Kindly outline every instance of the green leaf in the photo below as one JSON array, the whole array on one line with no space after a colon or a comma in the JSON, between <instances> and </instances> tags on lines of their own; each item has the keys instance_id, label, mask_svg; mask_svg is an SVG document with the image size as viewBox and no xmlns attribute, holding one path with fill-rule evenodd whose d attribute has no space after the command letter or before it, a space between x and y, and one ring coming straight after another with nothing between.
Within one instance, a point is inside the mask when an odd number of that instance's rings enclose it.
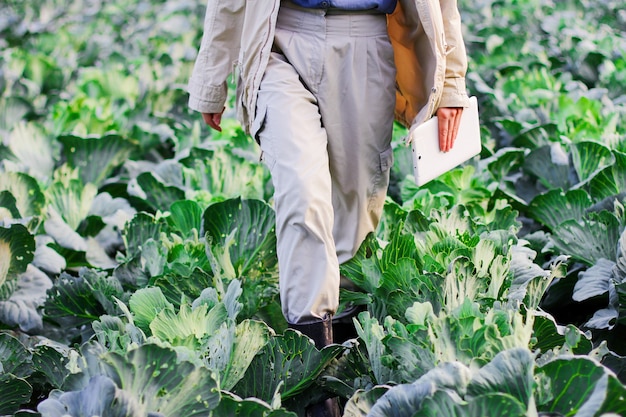
<instances>
[{"instance_id":1,"label":"green leaf","mask_svg":"<svg viewBox=\"0 0 626 417\"><path fill-rule=\"evenodd\" d=\"M68 180L62 179L51 184L46 190L46 194L49 204L67 223L73 231L77 230L81 222L87 218L94 199L97 194L97 188L94 184L88 183L84 184L79 179L70 179Z\"/></svg>"},{"instance_id":2,"label":"green leaf","mask_svg":"<svg viewBox=\"0 0 626 417\"><path fill-rule=\"evenodd\" d=\"M52 285L50 278L43 272L29 264L25 273L20 274L17 279L10 282L16 284L8 286L14 288L7 300L0 301L0 322L12 327L19 326L20 330L27 332L34 331L41 331L43 324L40 309L47 296L46 292Z\"/></svg>"},{"instance_id":3,"label":"green leaf","mask_svg":"<svg viewBox=\"0 0 626 417\"><path fill-rule=\"evenodd\" d=\"M398 325L393 327L396 333L386 336L384 340L384 345L389 349L389 353L397 364L397 382L405 383L414 381L436 367L438 360L434 351L433 343L429 338L427 330L418 331L414 329L411 334L405 333L400 333ZM422 305L423 307L430 306L429 302ZM426 314L432 314L432 310ZM421 326L426 327L423 323ZM416 311L415 307L412 311Z\"/></svg>"},{"instance_id":4,"label":"green leaf","mask_svg":"<svg viewBox=\"0 0 626 417\"><path fill-rule=\"evenodd\" d=\"M213 336L227 319L228 314L224 305L221 302L209 310L206 305L201 305L192 310L188 304L182 304L178 314L171 309L161 309L154 319L150 324L150 329L152 334L162 340L167 341L175 346L186 346L192 349L196 349L200 348L206 338Z\"/></svg>"},{"instance_id":5,"label":"green leaf","mask_svg":"<svg viewBox=\"0 0 626 417\"><path fill-rule=\"evenodd\" d=\"M7 281L17 279L18 275L26 271L28 264L32 262L34 258L35 246L35 239L26 228L20 224L13 224L10 228L0 227L0 287L2 287Z\"/></svg>"},{"instance_id":6,"label":"green leaf","mask_svg":"<svg viewBox=\"0 0 626 417\"><path fill-rule=\"evenodd\" d=\"M151 207L155 210L166 211L174 202L186 199L185 198L185 192L181 189L175 186L167 185L162 182L151 172L144 172L137 177L137 182L146 195L146 200Z\"/></svg>"},{"instance_id":7,"label":"green leaf","mask_svg":"<svg viewBox=\"0 0 626 417\"><path fill-rule=\"evenodd\" d=\"M206 209L203 215L203 228L205 232L211 239L210 245L225 246L229 235L235 230L234 243L229 248L230 258L238 276L248 276L275 268L277 263L276 252L275 217L273 209L263 201L257 200L244 200L236 198L213 204Z\"/></svg>"},{"instance_id":8,"label":"green leaf","mask_svg":"<svg viewBox=\"0 0 626 417\"><path fill-rule=\"evenodd\" d=\"M582 141L573 144L570 149L571 153L573 166L577 173L580 183L587 183L599 172L609 166L614 165L615 159L609 147L594 141Z\"/></svg>"},{"instance_id":9,"label":"green leaf","mask_svg":"<svg viewBox=\"0 0 626 417\"><path fill-rule=\"evenodd\" d=\"M539 280L546 281L550 278L550 273L542 268L534 262L536 256L536 252L521 243L512 247L512 255L509 268L513 277L513 280L506 296L509 300L520 302L524 301L528 295L533 296L533 294L528 291L534 280ZM533 309L537 307L533 304L528 307ZM541 293L536 295L540 297L544 294Z\"/></svg>"},{"instance_id":10,"label":"green leaf","mask_svg":"<svg viewBox=\"0 0 626 417\"><path fill-rule=\"evenodd\" d=\"M239 196L248 199L264 199L264 185L267 175L265 168L258 160L258 156L254 152L252 157L247 157L244 151L226 148L217 144L214 149L191 148L188 157L181 159L181 163L186 167L185 175L190 186L196 190L206 190L215 198L229 199ZM241 135L247 141L251 140L247 135ZM237 129L241 132L240 125Z\"/></svg>"},{"instance_id":11,"label":"green leaf","mask_svg":"<svg viewBox=\"0 0 626 417\"><path fill-rule=\"evenodd\" d=\"M388 391L389 387L382 386L378 386L368 390L359 390L349 399L344 408L344 417L364 417L368 416L371 409L380 398L383 395Z\"/></svg>"},{"instance_id":12,"label":"green leaf","mask_svg":"<svg viewBox=\"0 0 626 417\"><path fill-rule=\"evenodd\" d=\"M618 309L618 321L622 324L626 322L626 281L624 281L615 285L615 290L616 294L611 294L610 300L612 304L609 306L609 310ZM615 302L615 298L617 298L617 302Z\"/></svg>"},{"instance_id":13,"label":"green leaf","mask_svg":"<svg viewBox=\"0 0 626 417\"><path fill-rule=\"evenodd\" d=\"M616 266L614 273L617 281L621 283L626 281L626 227L620 237L618 244Z\"/></svg>"},{"instance_id":14,"label":"green leaf","mask_svg":"<svg viewBox=\"0 0 626 417\"><path fill-rule=\"evenodd\" d=\"M88 249L88 245L86 240L68 224L54 208L50 206L48 209L48 216L44 223L44 230L61 248L82 253L83 257ZM80 222L77 217L72 220Z\"/></svg>"},{"instance_id":15,"label":"green leaf","mask_svg":"<svg viewBox=\"0 0 626 417\"><path fill-rule=\"evenodd\" d=\"M46 376L46 381L52 386L57 389L61 388L66 377L70 372L66 366L69 360L65 354L51 346L43 345L36 347L32 359L34 369Z\"/></svg>"},{"instance_id":16,"label":"green leaf","mask_svg":"<svg viewBox=\"0 0 626 417\"><path fill-rule=\"evenodd\" d=\"M101 185L103 181L109 178L115 169L123 164L135 149L136 145L128 140L118 135L107 135L97 138L83 138L70 135L58 137L58 139L63 145L63 152L67 161L72 168L78 168L82 182L86 184L91 183Z\"/></svg>"},{"instance_id":17,"label":"green leaf","mask_svg":"<svg viewBox=\"0 0 626 417\"><path fill-rule=\"evenodd\" d=\"M550 138L559 134L558 126L553 122L547 122L536 125L534 125L529 128L515 133L520 133L515 136L512 142L513 145L520 148L528 148L532 150L539 148L543 145L550 142ZM513 77L518 86L522 86L523 85L525 89L533 88L524 84L529 81L517 79L517 78ZM521 92L523 94L532 94L532 90ZM507 120L507 124L511 124L511 122Z\"/></svg>"},{"instance_id":18,"label":"green leaf","mask_svg":"<svg viewBox=\"0 0 626 417\"><path fill-rule=\"evenodd\" d=\"M149 273L144 268L145 266L141 256L136 256L124 261L114 269L113 276L119 280L124 286L131 288L141 288L147 286L150 281ZM177 302L180 300L180 296L178 294L175 298ZM156 286L160 286L155 281L151 282Z\"/></svg>"},{"instance_id":19,"label":"green leaf","mask_svg":"<svg viewBox=\"0 0 626 417\"><path fill-rule=\"evenodd\" d=\"M81 269L78 278L64 272L55 282L53 287L49 290L47 299L44 304L44 316L67 328L78 327L88 324L105 314L120 314L114 298L124 301L126 297L119 281L113 277L109 277L106 273L88 269Z\"/></svg>"},{"instance_id":20,"label":"green leaf","mask_svg":"<svg viewBox=\"0 0 626 417\"><path fill-rule=\"evenodd\" d=\"M488 169L495 178L499 181L501 186L512 170L519 168L524 159L524 157L527 152L526 150L518 148L502 148L492 157L493 161L489 162L487 166Z\"/></svg>"},{"instance_id":21,"label":"green leaf","mask_svg":"<svg viewBox=\"0 0 626 417\"><path fill-rule=\"evenodd\" d=\"M390 241L396 230L405 223L408 212L406 211L395 202L387 200L383 206L383 210L377 231L376 232L378 238L384 241Z\"/></svg>"},{"instance_id":22,"label":"green leaf","mask_svg":"<svg viewBox=\"0 0 626 417\"><path fill-rule=\"evenodd\" d=\"M377 254L381 249L375 234L369 233L366 237L356 254L349 260L340 266L341 274L349 279L366 292L374 294L379 286L382 275L380 263Z\"/></svg>"},{"instance_id":23,"label":"green leaf","mask_svg":"<svg viewBox=\"0 0 626 417\"><path fill-rule=\"evenodd\" d=\"M405 223L401 222L396 226L396 230L392 233L391 238L388 244L384 249L381 259L381 263L384 268L392 264L397 264L402 259L412 259L416 269L422 270L421 260L417 254L414 236L409 234L403 234L402 229Z\"/></svg>"},{"instance_id":24,"label":"green leaf","mask_svg":"<svg viewBox=\"0 0 626 417\"><path fill-rule=\"evenodd\" d=\"M84 389L80 391L74 391L63 393L57 396L52 396L40 403L37 408L42 416L51 417L55 417L74 416L78 417L99 416L124 417L130 415L139 415L142 410L136 408L135 403L122 400L119 390L111 379L103 375L97 375L92 378Z\"/></svg>"},{"instance_id":25,"label":"green leaf","mask_svg":"<svg viewBox=\"0 0 626 417\"><path fill-rule=\"evenodd\" d=\"M0 131L8 131L18 122L24 119L27 114L33 111L33 107L31 102L23 97L13 96L4 96L0 98Z\"/></svg>"},{"instance_id":26,"label":"green leaf","mask_svg":"<svg viewBox=\"0 0 626 417\"><path fill-rule=\"evenodd\" d=\"M344 350L340 345L330 345L320 351L315 348L311 339L289 328L283 335L272 337L267 344L253 360L244 376L233 388L233 392L242 397L256 397L267 402L271 401L277 389L284 383L283 391L281 395L283 400L293 397L307 390L315 381L325 367Z\"/></svg>"},{"instance_id":27,"label":"green leaf","mask_svg":"<svg viewBox=\"0 0 626 417\"><path fill-rule=\"evenodd\" d=\"M0 415L12 415L19 409L22 404L29 402L33 391L31 385L25 380L10 374L0 374Z\"/></svg>"},{"instance_id":28,"label":"green leaf","mask_svg":"<svg viewBox=\"0 0 626 417\"><path fill-rule=\"evenodd\" d=\"M15 125L9 136L9 148L13 154L19 161L19 171L27 174L44 182L48 182L52 175L55 165L55 161L59 159L51 141L45 134L43 129L39 126L33 123L28 123L22 122Z\"/></svg>"},{"instance_id":29,"label":"green leaf","mask_svg":"<svg viewBox=\"0 0 626 417\"><path fill-rule=\"evenodd\" d=\"M11 172L0 173L0 191L8 191L12 194L16 201L16 206L21 216L24 218L41 215L45 202L45 198L36 180L30 176L23 173Z\"/></svg>"},{"instance_id":30,"label":"green leaf","mask_svg":"<svg viewBox=\"0 0 626 417\"><path fill-rule=\"evenodd\" d=\"M546 145L535 150L525 157L524 170L537 177L544 186L549 189L562 189L567 190L571 187L570 176L570 167L567 154L559 143L554 143L550 145Z\"/></svg>"},{"instance_id":31,"label":"green leaf","mask_svg":"<svg viewBox=\"0 0 626 417\"><path fill-rule=\"evenodd\" d=\"M438 178L422 186L430 191L434 194L442 194L450 198L452 203L462 205L466 205L472 202L484 201L490 197L490 192L482 186L480 180L475 174L476 168L472 165L466 165L462 167L453 169L443 174Z\"/></svg>"},{"instance_id":32,"label":"green leaf","mask_svg":"<svg viewBox=\"0 0 626 417\"><path fill-rule=\"evenodd\" d=\"M229 391L239 382L252 362L254 358L270 339L270 328L264 323L256 321L246 320L236 326L236 330L235 341L228 365L223 374L220 383L221 389Z\"/></svg>"},{"instance_id":33,"label":"green leaf","mask_svg":"<svg viewBox=\"0 0 626 417\"><path fill-rule=\"evenodd\" d=\"M626 189L626 153L615 150L613 150L613 154L615 157L615 164L606 168L594 177L592 179L589 184L590 193L595 200L600 200L620 194Z\"/></svg>"},{"instance_id":34,"label":"green leaf","mask_svg":"<svg viewBox=\"0 0 626 417\"><path fill-rule=\"evenodd\" d=\"M202 210L198 203L190 200L183 200L173 203L170 209L170 215L167 219L167 221L174 232L179 234L184 238L193 236L192 230L198 235L202 225Z\"/></svg>"},{"instance_id":35,"label":"green leaf","mask_svg":"<svg viewBox=\"0 0 626 417\"><path fill-rule=\"evenodd\" d=\"M605 400L597 414L601 416L609 413L613 413L620 416L626 415L626 388L620 380L612 375L608 375L608 384L606 390Z\"/></svg>"},{"instance_id":36,"label":"green leaf","mask_svg":"<svg viewBox=\"0 0 626 417\"><path fill-rule=\"evenodd\" d=\"M16 200L10 192L6 190L0 192L0 221L4 221L6 219L19 219L21 216L18 209L17 210Z\"/></svg>"},{"instance_id":37,"label":"green leaf","mask_svg":"<svg viewBox=\"0 0 626 417\"><path fill-rule=\"evenodd\" d=\"M468 395L475 397L497 393L503 393L508 394L520 403L525 405L529 403L533 394L534 374L534 358L532 354L528 349L522 348L515 348L498 353L493 360L483 367L473 376L471 381L467 388Z\"/></svg>"},{"instance_id":38,"label":"green leaf","mask_svg":"<svg viewBox=\"0 0 626 417\"><path fill-rule=\"evenodd\" d=\"M342 344L348 349L325 370L322 379L322 386L329 392L331 392L342 398L351 398L357 391L369 389L373 386L373 382L374 378L371 371L370 362L367 356L366 348L360 339L356 338Z\"/></svg>"},{"instance_id":39,"label":"green leaf","mask_svg":"<svg viewBox=\"0 0 626 417\"><path fill-rule=\"evenodd\" d=\"M384 417L388 416L401 417L412 417L420 409L423 402L426 397L433 394L434 388L431 384L426 383L422 384L414 383L416 384L399 385L395 386L385 393L372 407L367 416L370 417Z\"/></svg>"},{"instance_id":40,"label":"green leaf","mask_svg":"<svg viewBox=\"0 0 626 417\"><path fill-rule=\"evenodd\" d=\"M6 333L0 333L0 375L4 374L12 374L18 377L27 377L32 371L32 355L24 345L16 338Z\"/></svg>"},{"instance_id":41,"label":"green leaf","mask_svg":"<svg viewBox=\"0 0 626 417\"><path fill-rule=\"evenodd\" d=\"M154 277L159 276L164 273L166 262L167 264L167 251L162 240L157 240L149 239L143 243L141 257L143 265L145 264L144 268L149 276Z\"/></svg>"},{"instance_id":42,"label":"green leaf","mask_svg":"<svg viewBox=\"0 0 626 417\"><path fill-rule=\"evenodd\" d=\"M61 256L58 252L48 245L55 243L51 236L43 235L39 235L35 237L36 244L36 248L32 264L36 267L47 273L54 275L58 275L66 268L67 264L65 258Z\"/></svg>"},{"instance_id":43,"label":"green leaf","mask_svg":"<svg viewBox=\"0 0 626 417\"><path fill-rule=\"evenodd\" d=\"M476 221L477 225L475 231L480 232L484 230L491 232L492 234L499 233L513 235L511 234L516 234L522 225L519 219L520 213L502 200L499 200L496 204L496 208L490 212L486 212L476 209L477 206L470 206L468 207Z\"/></svg>"},{"instance_id":44,"label":"green leaf","mask_svg":"<svg viewBox=\"0 0 626 417\"><path fill-rule=\"evenodd\" d=\"M159 240L161 232L167 231L167 224L165 219L161 217L156 217L148 213L138 212L123 230L122 235L127 253L127 257L130 258L140 254L143 246L149 239Z\"/></svg>"},{"instance_id":45,"label":"green leaf","mask_svg":"<svg viewBox=\"0 0 626 417\"><path fill-rule=\"evenodd\" d=\"M533 337L534 341L531 346L534 351L544 354L551 350L564 347L572 349L575 354L588 354L592 348L591 340L573 325L562 326L557 324L554 318L546 313L541 314L536 311L533 326Z\"/></svg>"},{"instance_id":46,"label":"green leaf","mask_svg":"<svg viewBox=\"0 0 626 417\"><path fill-rule=\"evenodd\" d=\"M212 271L211 265L207 255L206 245L203 239L200 239L194 231L195 236L190 237L183 241L176 235L170 235L171 240L167 238L162 238L161 242L164 246L164 251L167 251L163 271L166 273L170 273L189 278L193 275L205 273L209 275ZM147 255L145 250L143 256ZM153 274L153 276L161 274ZM198 296L197 292L194 296Z\"/></svg>"},{"instance_id":47,"label":"green leaf","mask_svg":"<svg viewBox=\"0 0 626 417\"><path fill-rule=\"evenodd\" d=\"M384 303L388 314L397 319L403 319L408 308L412 306L415 302L430 302L434 310L439 311L444 301L443 287L443 279L437 275L431 274L421 274L416 267L414 260L404 258L399 260L396 264L391 264L386 268L380 281L380 287L376 290L375 294L380 301Z\"/></svg>"},{"instance_id":48,"label":"green leaf","mask_svg":"<svg viewBox=\"0 0 626 417\"><path fill-rule=\"evenodd\" d=\"M419 410L419 412L426 416L435 416L458 417L467 415L469 417L470 415L465 413L462 401L458 396L448 392L442 391L437 391L431 396L424 399ZM490 410L490 412L496 412L496 410Z\"/></svg>"},{"instance_id":49,"label":"green leaf","mask_svg":"<svg viewBox=\"0 0 626 417\"><path fill-rule=\"evenodd\" d=\"M134 322L138 327L147 332L150 328L150 324L162 310L168 309L174 312L174 307L164 296L160 288L156 287L151 288L143 288L136 291L129 299L129 307L133 315Z\"/></svg>"},{"instance_id":50,"label":"green leaf","mask_svg":"<svg viewBox=\"0 0 626 417\"><path fill-rule=\"evenodd\" d=\"M517 399L507 394L499 393L495 392L479 396L479 397L472 399L464 409L466 410L463 415L470 417L475 416L481 416L494 415L512 417L522 417L527 416L526 409L527 405L521 402Z\"/></svg>"},{"instance_id":51,"label":"green leaf","mask_svg":"<svg viewBox=\"0 0 626 417\"><path fill-rule=\"evenodd\" d=\"M200 296L204 289L213 285L213 278L210 274L200 270L196 269L188 276L177 273L166 273L150 281L155 286L161 288L167 300L175 306L179 307L183 298L193 299Z\"/></svg>"},{"instance_id":52,"label":"green leaf","mask_svg":"<svg viewBox=\"0 0 626 417\"><path fill-rule=\"evenodd\" d=\"M243 292L240 280L232 280L229 284L225 294L223 296L222 300L228 313L229 318L234 321L235 321L243 306L239 300Z\"/></svg>"},{"instance_id":53,"label":"green leaf","mask_svg":"<svg viewBox=\"0 0 626 417\"><path fill-rule=\"evenodd\" d=\"M560 225L568 220L580 221L584 217L586 212L592 204L590 196L583 189L571 190L564 194L560 189L554 189L543 194L536 196L531 202L529 206L529 212L531 216L552 230L557 234Z\"/></svg>"},{"instance_id":54,"label":"green leaf","mask_svg":"<svg viewBox=\"0 0 626 417\"><path fill-rule=\"evenodd\" d=\"M544 404L538 404L538 410L544 412L559 413L563 415L574 415L580 412L587 402L593 402L597 400L596 396L601 396L602 401L593 409L586 409L585 415L596 415L606 395L606 388L597 392L595 387L599 384L606 384L607 372L605 368L594 360L588 357L558 357L540 367L537 372L546 376L550 382L553 398Z\"/></svg>"},{"instance_id":55,"label":"green leaf","mask_svg":"<svg viewBox=\"0 0 626 417\"><path fill-rule=\"evenodd\" d=\"M103 315L97 320L92 323L92 327L99 344L104 347L109 351L125 354L131 348L144 344L146 339L146 334L132 323L124 323L120 317L115 317L107 315ZM131 315L125 312L129 321Z\"/></svg>"},{"instance_id":56,"label":"green leaf","mask_svg":"<svg viewBox=\"0 0 626 417\"><path fill-rule=\"evenodd\" d=\"M574 258L588 265L594 265L598 260L603 258L614 261L616 260L616 245L619 239L621 232L621 227L620 222L613 213L604 211L596 214L591 213L580 222L573 220L569 220L561 224L557 232L553 236L553 240L559 253L570 255Z\"/></svg>"},{"instance_id":57,"label":"green leaf","mask_svg":"<svg viewBox=\"0 0 626 417\"><path fill-rule=\"evenodd\" d=\"M615 326L617 321L619 317L619 313L616 308L610 305L608 308L601 309L596 311L593 315L588 321L584 323L585 326L594 329L611 329Z\"/></svg>"},{"instance_id":58,"label":"green leaf","mask_svg":"<svg viewBox=\"0 0 626 417\"><path fill-rule=\"evenodd\" d=\"M368 312L363 312L358 315L358 323L355 322L356 332L363 341L367 349L369 359L371 364L372 372L378 384L386 383L394 380L393 374L393 370L386 365L383 358L387 353L383 340L385 336L385 331L376 318L371 318Z\"/></svg>"},{"instance_id":59,"label":"green leaf","mask_svg":"<svg viewBox=\"0 0 626 417\"><path fill-rule=\"evenodd\" d=\"M603 295L608 293L609 289L614 278L613 270L617 264L613 261L601 258L591 267L579 273L578 279L574 287L574 291L571 298L575 301L583 301L594 297Z\"/></svg>"},{"instance_id":60,"label":"green leaf","mask_svg":"<svg viewBox=\"0 0 626 417\"><path fill-rule=\"evenodd\" d=\"M191 362L179 361L174 350L151 344L146 344L128 352L125 356L114 353L107 353L102 359L108 366L107 372L122 392L121 397L127 399L136 405L135 415L147 415L147 413L159 413L165 416L178 416L199 417L209 415L211 410L218 405L220 396L216 382L207 368L193 365Z\"/></svg>"}]
</instances>

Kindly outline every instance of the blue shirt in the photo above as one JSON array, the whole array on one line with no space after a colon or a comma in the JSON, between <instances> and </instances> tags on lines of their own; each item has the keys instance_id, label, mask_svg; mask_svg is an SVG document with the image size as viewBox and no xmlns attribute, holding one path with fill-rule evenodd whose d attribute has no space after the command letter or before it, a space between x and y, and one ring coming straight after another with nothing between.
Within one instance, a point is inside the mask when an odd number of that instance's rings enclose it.
<instances>
[{"instance_id":1,"label":"blue shirt","mask_svg":"<svg viewBox=\"0 0 626 417\"><path fill-rule=\"evenodd\" d=\"M307 8L319 8L323 9L332 8L346 10L377 10L383 13L392 13L396 6L398 0L290 0L294 3L299 6Z\"/></svg>"}]
</instances>

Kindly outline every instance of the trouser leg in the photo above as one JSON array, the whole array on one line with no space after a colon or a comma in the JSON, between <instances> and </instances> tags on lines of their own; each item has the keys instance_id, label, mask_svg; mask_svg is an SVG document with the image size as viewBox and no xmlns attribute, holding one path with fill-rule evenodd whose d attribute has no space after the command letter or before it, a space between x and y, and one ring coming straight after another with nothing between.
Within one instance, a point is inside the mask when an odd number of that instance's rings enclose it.
<instances>
[{"instance_id":1,"label":"trouser leg","mask_svg":"<svg viewBox=\"0 0 626 417\"><path fill-rule=\"evenodd\" d=\"M348 261L356 252L368 233L375 231L380 219L389 182L389 173L394 160L391 142L395 101L395 67L392 48L389 41L383 16L347 17L353 42L345 42L343 31L330 28L327 43L336 54L327 56L320 91L342 92L334 95L319 94L320 109L329 140L329 156L331 176L333 183L333 203L335 218L333 231L339 264ZM334 341L339 343L357 336L352 320L361 311L363 306L348 306L334 321ZM341 283L350 290L354 287L348 279L341 277L349 284ZM346 23L330 21L331 25L341 25ZM345 59L335 60L336 55L341 55Z\"/></svg>"},{"instance_id":2,"label":"trouser leg","mask_svg":"<svg viewBox=\"0 0 626 417\"><path fill-rule=\"evenodd\" d=\"M315 98L302 84L298 74L281 54L272 53L259 93L257 111L264 113L265 121L258 135L263 153L263 157L271 173L274 186L274 203L276 212L277 252L279 263L279 283L283 313L289 323L303 323L317 321L333 314L338 302L339 278L337 257L332 234L334 219L326 133L321 124L319 112Z\"/></svg>"},{"instance_id":3,"label":"trouser leg","mask_svg":"<svg viewBox=\"0 0 626 417\"><path fill-rule=\"evenodd\" d=\"M375 231L379 222L389 182L389 173L394 160L391 146L395 101L395 68L392 48L388 38L384 16L373 16L349 15L343 20L349 20L352 42L346 42L343 32L339 29L328 28L327 46L334 53L326 56L324 76L320 85L319 106L327 134L335 219L333 232L339 263L347 261L355 254L368 233ZM329 21L331 25L343 25L332 17Z\"/></svg>"},{"instance_id":4,"label":"trouser leg","mask_svg":"<svg viewBox=\"0 0 626 417\"><path fill-rule=\"evenodd\" d=\"M395 99L393 55L386 31L385 16L358 15L324 16L318 12L294 12L281 10L276 32L275 47L260 87L257 104L257 117L263 118L258 135L265 161L271 172L275 190L281 302L286 319L290 324L304 324L322 320L334 314L338 305L339 263L351 258L367 234L376 229L385 198L392 158L390 143Z\"/></svg>"}]
</instances>

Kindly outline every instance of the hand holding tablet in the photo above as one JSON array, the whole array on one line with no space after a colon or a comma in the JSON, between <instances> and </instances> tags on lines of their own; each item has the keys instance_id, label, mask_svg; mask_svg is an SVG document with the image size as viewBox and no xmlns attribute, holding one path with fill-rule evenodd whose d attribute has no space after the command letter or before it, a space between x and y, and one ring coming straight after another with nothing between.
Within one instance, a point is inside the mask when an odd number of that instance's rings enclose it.
<instances>
[{"instance_id":1,"label":"hand holding tablet","mask_svg":"<svg viewBox=\"0 0 626 417\"><path fill-rule=\"evenodd\" d=\"M454 145L447 153L440 150L438 120L436 115L412 131L411 144L415 183L419 186L425 184L433 179L450 170L480 153L482 145L480 133L480 127L477 100L474 95L470 99L470 107L463 110L458 132Z\"/></svg>"}]
</instances>

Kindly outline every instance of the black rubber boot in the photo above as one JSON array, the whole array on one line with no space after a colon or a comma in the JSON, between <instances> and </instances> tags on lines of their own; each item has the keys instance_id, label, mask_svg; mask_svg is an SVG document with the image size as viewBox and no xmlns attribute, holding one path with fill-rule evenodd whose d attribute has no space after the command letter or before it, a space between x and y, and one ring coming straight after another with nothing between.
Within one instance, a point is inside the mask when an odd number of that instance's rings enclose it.
<instances>
[{"instance_id":1,"label":"black rubber boot","mask_svg":"<svg viewBox=\"0 0 626 417\"><path fill-rule=\"evenodd\" d=\"M333 327L331 318L329 317L322 321L304 324L289 324L289 328L291 328L299 331L313 340L317 349L321 349L326 346L333 343ZM309 406L306 410L306 417L340 417L341 413L337 398L329 398L321 402Z\"/></svg>"},{"instance_id":2,"label":"black rubber boot","mask_svg":"<svg viewBox=\"0 0 626 417\"><path fill-rule=\"evenodd\" d=\"M313 340L317 349L321 350L324 347L333 343L333 334L332 321L329 317L324 320L305 324L289 324L288 327L299 331Z\"/></svg>"},{"instance_id":3,"label":"black rubber boot","mask_svg":"<svg viewBox=\"0 0 626 417\"><path fill-rule=\"evenodd\" d=\"M358 337L358 335L353 320L359 313L367 310L367 307L358 305L356 306L353 305L348 307L339 314L333 317L332 323L333 331L333 337L334 343L341 344L348 340Z\"/></svg>"},{"instance_id":4,"label":"black rubber boot","mask_svg":"<svg viewBox=\"0 0 626 417\"><path fill-rule=\"evenodd\" d=\"M361 305L355 305L349 304L343 311L333 316L333 331L334 343L341 344L348 340L356 338L358 335L353 320L359 313L367 310L367 306ZM340 288L353 292L359 292L363 293L365 291L345 276L340 276Z\"/></svg>"}]
</instances>

